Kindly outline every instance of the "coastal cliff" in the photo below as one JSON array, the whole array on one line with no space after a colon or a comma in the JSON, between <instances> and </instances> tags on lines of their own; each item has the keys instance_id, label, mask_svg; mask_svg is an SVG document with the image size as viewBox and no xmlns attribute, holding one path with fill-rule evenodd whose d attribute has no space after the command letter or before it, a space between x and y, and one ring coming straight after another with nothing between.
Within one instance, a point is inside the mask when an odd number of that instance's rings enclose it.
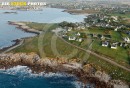
<instances>
[{"instance_id":1,"label":"coastal cliff","mask_svg":"<svg viewBox=\"0 0 130 88\"><path fill-rule=\"evenodd\" d=\"M95 70L91 64L88 64L82 65L75 59L68 60L64 58L40 58L39 55L38 55L34 53L27 54L25 53L20 53L12 54L14 53L9 53L7 54L0 54L0 69L6 69L11 68L18 65L27 66L34 72L39 73L45 71L46 73L51 72L64 72L66 73L75 75L79 80L80 81L84 83L88 83L90 82L95 84L96 88L129 88L128 85L127 85L119 80L112 80L110 76L104 72L103 71L99 71Z\"/></svg>"}]
</instances>

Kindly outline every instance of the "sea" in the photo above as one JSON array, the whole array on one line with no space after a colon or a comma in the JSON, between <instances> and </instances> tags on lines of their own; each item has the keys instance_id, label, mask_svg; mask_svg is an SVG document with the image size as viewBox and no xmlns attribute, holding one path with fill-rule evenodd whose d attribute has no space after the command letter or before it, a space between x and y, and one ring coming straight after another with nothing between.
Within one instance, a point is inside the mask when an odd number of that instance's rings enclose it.
<instances>
[{"instance_id":1,"label":"sea","mask_svg":"<svg viewBox=\"0 0 130 88\"><path fill-rule=\"evenodd\" d=\"M17 66L6 70L2 69L0 71L0 88L81 88L85 85L84 84L76 80L78 79L72 75L64 73L51 73L53 72L47 73L43 72L36 74L38 73L32 73L32 70L30 69L26 66Z\"/></svg>"},{"instance_id":2,"label":"sea","mask_svg":"<svg viewBox=\"0 0 130 88\"><path fill-rule=\"evenodd\" d=\"M9 26L8 21L26 21L30 22L47 23L58 23L63 21L74 22L82 22L83 20L86 16L84 15L73 15L66 12L63 12L64 9L50 8L43 8L43 11L17 11L16 10L17 14L12 13L8 14L3 13L6 12L16 12L13 10L14 11L8 10L0 10L0 49L4 48L5 47L11 46L15 42L11 42L14 40L27 37L32 37L36 35L32 33L28 33L21 30L12 25L10 25ZM82 88L83 84L82 83L77 81L77 78L69 74L63 73L48 73L42 72L38 74L34 73L32 73L31 69L25 66L17 66L6 70L4 69L0 69L0 88Z\"/></svg>"}]
</instances>

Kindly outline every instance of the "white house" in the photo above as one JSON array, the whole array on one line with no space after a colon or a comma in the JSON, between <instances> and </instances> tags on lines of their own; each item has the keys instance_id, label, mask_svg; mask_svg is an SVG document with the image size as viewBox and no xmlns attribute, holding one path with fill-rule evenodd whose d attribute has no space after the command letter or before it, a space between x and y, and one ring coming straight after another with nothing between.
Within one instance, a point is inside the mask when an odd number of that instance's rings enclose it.
<instances>
[{"instance_id":1,"label":"white house","mask_svg":"<svg viewBox=\"0 0 130 88\"><path fill-rule=\"evenodd\" d=\"M118 27L114 29L114 31L118 31L119 27Z\"/></svg>"},{"instance_id":2,"label":"white house","mask_svg":"<svg viewBox=\"0 0 130 88\"><path fill-rule=\"evenodd\" d=\"M86 27L90 27L90 25L88 24L86 24Z\"/></svg>"},{"instance_id":3,"label":"white house","mask_svg":"<svg viewBox=\"0 0 130 88\"><path fill-rule=\"evenodd\" d=\"M69 40L76 40L76 37L73 36L69 36Z\"/></svg>"},{"instance_id":4,"label":"white house","mask_svg":"<svg viewBox=\"0 0 130 88\"><path fill-rule=\"evenodd\" d=\"M113 43L112 45L111 43L111 48L113 49L117 49L117 43Z\"/></svg>"},{"instance_id":5,"label":"white house","mask_svg":"<svg viewBox=\"0 0 130 88\"><path fill-rule=\"evenodd\" d=\"M101 40L105 40L105 38L102 34L101 39Z\"/></svg>"},{"instance_id":6,"label":"white house","mask_svg":"<svg viewBox=\"0 0 130 88\"><path fill-rule=\"evenodd\" d=\"M68 31L72 31L72 27L70 27L69 26Z\"/></svg>"},{"instance_id":7,"label":"white house","mask_svg":"<svg viewBox=\"0 0 130 88\"><path fill-rule=\"evenodd\" d=\"M85 29L85 27L83 26L81 26L81 29Z\"/></svg>"},{"instance_id":8,"label":"white house","mask_svg":"<svg viewBox=\"0 0 130 88\"><path fill-rule=\"evenodd\" d=\"M67 33L67 31L65 30L63 30L63 33Z\"/></svg>"},{"instance_id":9,"label":"white house","mask_svg":"<svg viewBox=\"0 0 130 88\"><path fill-rule=\"evenodd\" d=\"M82 38L77 38L76 41L81 42L82 42Z\"/></svg>"},{"instance_id":10,"label":"white house","mask_svg":"<svg viewBox=\"0 0 130 88\"><path fill-rule=\"evenodd\" d=\"M79 32L75 35L80 36L81 34Z\"/></svg>"},{"instance_id":11,"label":"white house","mask_svg":"<svg viewBox=\"0 0 130 88\"><path fill-rule=\"evenodd\" d=\"M130 43L130 39L127 37L125 37L124 40L125 42Z\"/></svg>"},{"instance_id":12,"label":"white house","mask_svg":"<svg viewBox=\"0 0 130 88\"><path fill-rule=\"evenodd\" d=\"M93 37L96 38L99 36L97 34L93 34Z\"/></svg>"},{"instance_id":13,"label":"white house","mask_svg":"<svg viewBox=\"0 0 130 88\"><path fill-rule=\"evenodd\" d=\"M121 48L123 45L123 43L120 43Z\"/></svg>"},{"instance_id":14,"label":"white house","mask_svg":"<svg viewBox=\"0 0 130 88\"><path fill-rule=\"evenodd\" d=\"M114 21L117 21L118 20L118 16L112 16L110 17L114 19Z\"/></svg>"},{"instance_id":15,"label":"white house","mask_svg":"<svg viewBox=\"0 0 130 88\"><path fill-rule=\"evenodd\" d=\"M106 42L102 42L102 46L108 47L109 43L108 41L104 41Z\"/></svg>"}]
</instances>

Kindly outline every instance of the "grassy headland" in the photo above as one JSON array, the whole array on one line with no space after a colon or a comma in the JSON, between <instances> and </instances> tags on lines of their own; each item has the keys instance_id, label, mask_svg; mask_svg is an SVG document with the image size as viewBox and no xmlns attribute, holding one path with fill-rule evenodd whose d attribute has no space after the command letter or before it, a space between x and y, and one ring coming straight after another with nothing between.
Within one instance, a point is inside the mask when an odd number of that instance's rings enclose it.
<instances>
[{"instance_id":1,"label":"grassy headland","mask_svg":"<svg viewBox=\"0 0 130 88\"><path fill-rule=\"evenodd\" d=\"M69 59L73 59L74 58L79 59L80 62L81 58L83 60L87 63L89 63L93 64L94 67L99 70L103 70L110 74L111 75L113 79L120 79L125 80L129 82L130 82L130 76L129 72L119 68L119 67L111 65L111 64L101 59L96 57L81 50L77 49L74 47L68 44L59 38L57 36L56 44L56 48L60 55L63 55L61 56L60 56L57 54L53 52L53 48L51 47L52 41L52 37L56 37L56 35L50 31L52 30L50 29L53 29L57 27L57 25L54 25L50 27L49 28L44 35L44 36L42 34L32 38L25 39L24 43L19 47L18 47L15 49L10 52L12 52L16 53L21 52L27 52L25 53L35 52L42 56L42 53L46 55L46 57L50 57L55 58L60 57ZM40 30L40 31L45 29L47 27L43 27L42 25L46 26L44 25L46 24L38 23L27 23L28 26L32 28L35 28L36 30ZM77 53L75 54L71 57L72 58L66 56L74 51L73 50ZM96 45L94 46L92 47L100 47ZM44 53L42 52L40 52L40 50L44 51ZM100 51L101 51L101 49L97 49ZM125 53L124 51L123 55ZM40 37L41 36L42 36L44 37ZM38 44L40 43L41 45ZM103 52L106 53L108 52ZM110 54L112 54L111 52Z\"/></svg>"},{"instance_id":2,"label":"grassy headland","mask_svg":"<svg viewBox=\"0 0 130 88\"><path fill-rule=\"evenodd\" d=\"M91 9L81 10L73 9L71 10L64 10L64 12L67 12L71 14L90 14L99 13L99 11L97 10Z\"/></svg>"}]
</instances>

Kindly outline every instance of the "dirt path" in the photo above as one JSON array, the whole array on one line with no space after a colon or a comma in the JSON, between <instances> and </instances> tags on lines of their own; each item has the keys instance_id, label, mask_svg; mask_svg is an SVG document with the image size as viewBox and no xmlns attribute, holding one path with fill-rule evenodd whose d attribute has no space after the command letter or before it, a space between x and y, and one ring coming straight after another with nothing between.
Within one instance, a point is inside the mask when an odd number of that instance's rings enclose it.
<instances>
[{"instance_id":1,"label":"dirt path","mask_svg":"<svg viewBox=\"0 0 130 88\"><path fill-rule=\"evenodd\" d=\"M13 46L2 52L2 53L6 53L22 45L24 41L24 39L21 39L19 43L18 44Z\"/></svg>"}]
</instances>

